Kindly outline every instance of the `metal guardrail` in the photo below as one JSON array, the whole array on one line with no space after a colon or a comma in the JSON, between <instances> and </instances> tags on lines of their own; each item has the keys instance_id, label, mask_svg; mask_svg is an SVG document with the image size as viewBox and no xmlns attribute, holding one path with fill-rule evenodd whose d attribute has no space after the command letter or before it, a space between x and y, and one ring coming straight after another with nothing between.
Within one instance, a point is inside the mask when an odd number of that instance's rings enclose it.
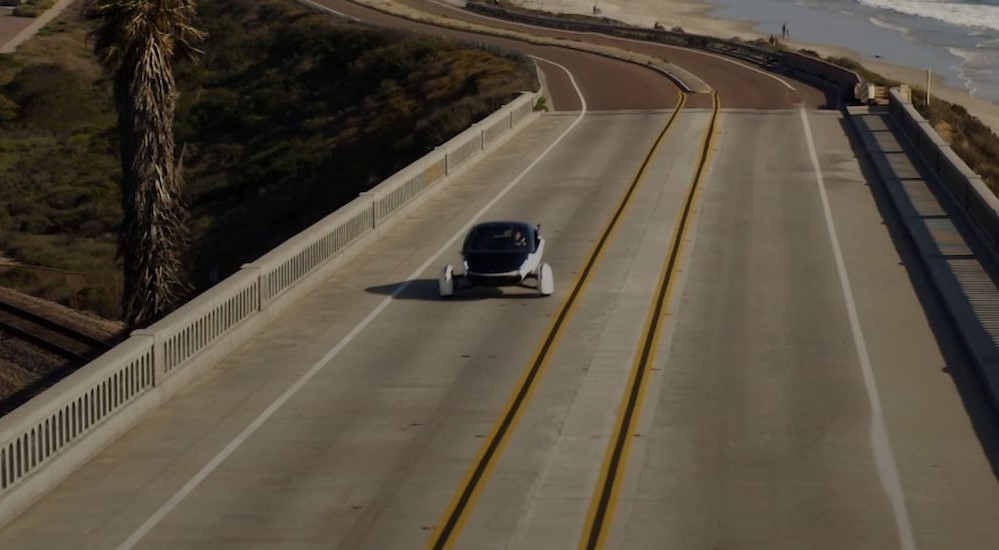
<instances>
[{"instance_id":1,"label":"metal guardrail","mask_svg":"<svg viewBox=\"0 0 999 550\"><path fill-rule=\"evenodd\" d=\"M576 32L591 32L610 36L706 51L746 61L778 72L787 71L806 74L834 84L846 92L852 93L854 86L863 80L854 72L816 57L777 48L769 48L732 40L663 29L648 29L620 23L602 22L510 9L490 3L469 0L465 7L470 11L483 15L521 23Z\"/></svg>"},{"instance_id":2,"label":"metal guardrail","mask_svg":"<svg viewBox=\"0 0 999 550\"><path fill-rule=\"evenodd\" d=\"M402 208L416 202L431 186L440 186L502 137L529 120L539 92L524 93L485 119L318 222L146 329L135 331L127 340L0 419L0 526L11 519L187 383L254 336L268 321L320 284L325 273Z\"/></svg>"}]
</instances>

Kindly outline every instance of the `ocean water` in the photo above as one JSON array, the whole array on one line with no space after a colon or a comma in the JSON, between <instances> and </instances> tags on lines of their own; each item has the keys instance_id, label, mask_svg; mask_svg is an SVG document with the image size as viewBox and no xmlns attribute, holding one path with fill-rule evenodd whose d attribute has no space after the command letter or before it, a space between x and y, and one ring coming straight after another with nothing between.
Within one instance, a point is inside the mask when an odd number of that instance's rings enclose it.
<instances>
[{"instance_id":1,"label":"ocean water","mask_svg":"<svg viewBox=\"0 0 999 550\"><path fill-rule=\"evenodd\" d=\"M788 26L791 41L847 47L868 58L876 58L889 63L928 70L944 79L947 84L966 88L973 96L999 103L999 0L710 0L719 7L713 14L724 19L754 22L758 32L780 36L782 25Z\"/></svg>"}]
</instances>

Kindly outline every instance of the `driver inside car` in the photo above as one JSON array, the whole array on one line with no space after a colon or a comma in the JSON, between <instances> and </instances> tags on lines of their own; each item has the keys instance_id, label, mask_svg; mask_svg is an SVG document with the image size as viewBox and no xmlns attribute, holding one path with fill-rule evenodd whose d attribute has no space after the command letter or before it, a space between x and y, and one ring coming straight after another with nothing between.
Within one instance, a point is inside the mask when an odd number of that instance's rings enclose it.
<instances>
[{"instance_id":1,"label":"driver inside car","mask_svg":"<svg viewBox=\"0 0 999 550\"><path fill-rule=\"evenodd\" d=\"M513 233L513 242L514 246L519 247L523 247L527 246L526 237L520 229L515 229Z\"/></svg>"}]
</instances>

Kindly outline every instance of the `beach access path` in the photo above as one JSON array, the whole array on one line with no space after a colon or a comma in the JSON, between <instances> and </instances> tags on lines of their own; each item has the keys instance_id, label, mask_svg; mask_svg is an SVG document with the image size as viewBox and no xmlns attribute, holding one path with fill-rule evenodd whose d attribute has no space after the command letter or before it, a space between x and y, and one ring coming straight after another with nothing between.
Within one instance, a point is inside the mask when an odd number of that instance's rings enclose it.
<instances>
[{"instance_id":1,"label":"beach access path","mask_svg":"<svg viewBox=\"0 0 999 550\"><path fill-rule=\"evenodd\" d=\"M0 8L0 54L11 53L16 50L19 45L31 37L70 6L80 0L59 0L50 8L36 18L17 17L12 15L13 8Z\"/></svg>"}]
</instances>

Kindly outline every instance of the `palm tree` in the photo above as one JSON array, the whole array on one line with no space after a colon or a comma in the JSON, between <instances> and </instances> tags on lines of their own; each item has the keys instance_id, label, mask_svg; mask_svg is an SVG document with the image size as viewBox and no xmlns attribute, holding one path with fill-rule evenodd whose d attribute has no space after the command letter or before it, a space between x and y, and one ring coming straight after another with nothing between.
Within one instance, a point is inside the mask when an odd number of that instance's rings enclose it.
<instances>
[{"instance_id":1,"label":"palm tree","mask_svg":"<svg viewBox=\"0 0 999 550\"><path fill-rule=\"evenodd\" d=\"M90 35L98 59L113 78L121 150L123 223L119 233L118 255L123 263L124 292L122 302L124 324L128 330L144 327L166 314L188 291L181 257L188 242L187 213L181 199L182 180L175 162L173 126L178 94L173 73L173 63L194 59L201 53L197 46L206 35L195 27L196 0L86 0L84 15L96 24Z\"/></svg>"}]
</instances>

